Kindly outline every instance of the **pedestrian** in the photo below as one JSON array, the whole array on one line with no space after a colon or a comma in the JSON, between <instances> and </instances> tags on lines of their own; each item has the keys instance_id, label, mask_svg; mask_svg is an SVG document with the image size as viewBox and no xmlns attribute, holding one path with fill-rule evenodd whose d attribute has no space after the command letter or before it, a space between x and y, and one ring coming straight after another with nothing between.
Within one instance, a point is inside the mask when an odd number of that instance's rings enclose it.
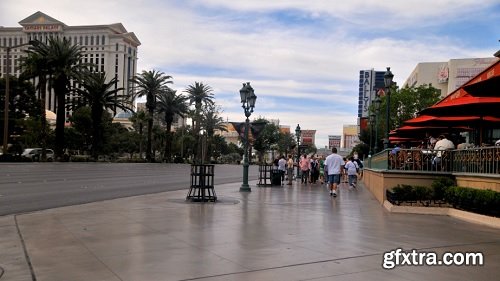
<instances>
[{"instance_id":1,"label":"pedestrian","mask_svg":"<svg viewBox=\"0 0 500 281\"><path fill-rule=\"evenodd\" d=\"M286 169L287 160L286 162L285 157L286 156L282 155L279 160L278 163L278 170L280 174L281 178L281 185L284 185Z\"/></svg>"},{"instance_id":2,"label":"pedestrian","mask_svg":"<svg viewBox=\"0 0 500 281\"><path fill-rule=\"evenodd\" d=\"M294 162L292 158L292 155L289 155L288 158L289 158L287 162L288 181L287 185L292 185L293 174L294 166Z\"/></svg>"},{"instance_id":3,"label":"pedestrian","mask_svg":"<svg viewBox=\"0 0 500 281\"><path fill-rule=\"evenodd\" d=\"M301 172L301 183L303 183L307 184L307 183L309 179L310 164L310 160L308 159L307 154L304 154L299 163L299 165Z\"/></svg>"},{"instance_id":4,"label":"pedestrian","mask_svg":"<svg viewBox=\"0 0 500 281\"><path fill-rule=\"evenodd\" d=\"M342 183L347 183L347 174L345 169L345 165L347 162L347 160L344 156L343 160L343 164L341 166L341 177Z\"/></svg>"},{"instance_id":5,"label":"pedestrian","mask_svg":"<svg viewBox=\"0 0 500 281\"><path fill-rule=\"evenodd\" d=\"M319 176L319 163L315 156L312 156L310 164L310 173L311 183L316 184L317 181Z\"/></svg>"},{"instance_id":6,"label":"pedestrian","mask_svg":"<svg viewBox=\"0 0 500 281\"><path fill-rule=\"evenodd\" d=\"M333 147L332 149L332 153L326 158L325 163L325 171L328 175L328 181L327 186L329 187L331 196L336 197L337 195L336 193L337 187L340 183L341 173L341 169L344 163L343 158L337 152L337 148Z\"/></svg>"},{"instance_id":7,"label":"pedestrian","mask_svg":"<svg viewBox=\"0 0 500 281\"><path fill-rule=\"evenodd\" d=\"M345 169L347 173L348 177L348 183L350 187L356 188L357 180L357 174L359 170L359 167L357 163L354 159L354 157L350 157L348 162L345 165Z\"/></svg>"},{"instance_id":8,"label":"pedestrian","mask_svg":"<svg viewBox=\"0 0 500 281\"><path fill-rule=\"evenodd\" d=\"M320 156L319 163L319 175L320 183L323 184L324 184L325 180L324 165L324 161L323 156Z\"/></svg>"},{"instance_id":9,"label":"pedestrian","mask_svg":"<svg viewBox=\"0 0 500 281\"><path fill-rule=\"evenodd\" d=\"M357 164L359 169L358 173L359 177L359 179L362 179L363 175L363 170L364 164L363 166L363 161L360 160L357 154L354 154L354 160Z\"/></svg>"}]
</instances>

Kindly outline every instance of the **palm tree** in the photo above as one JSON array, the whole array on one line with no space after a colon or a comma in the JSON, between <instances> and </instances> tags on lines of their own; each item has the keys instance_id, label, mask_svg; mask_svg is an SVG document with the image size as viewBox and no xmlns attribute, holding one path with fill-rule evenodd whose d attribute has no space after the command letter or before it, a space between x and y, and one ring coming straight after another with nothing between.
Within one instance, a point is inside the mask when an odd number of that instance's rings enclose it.
<instances>
[{"instance_id":1,"label":"palm tree","mask_svg":"<svg viewBox=\"0 0 500 281\"><path fill-rule=\"evenodd\" d=\"M100 151L101 153L103 142L103 133L102 118L105 110L111 110L118 108L127 111L132 111L131 107L130 96L127 94L117 94L123 90L123 88L114 88L117 82L118 82L116 76L107 83L105 73L94 73L89 74L82 82L82 88L76 89L76 91L80 97L87 101L88 106L91 108L91 116L93 128L92 145L92 155L96 160Z\"/></svg>"},{"instance_id":2,"label":"palm tree","mask_svg":"<svg viewBox=\"0 0 500 281\"><path fill-rule=\"evenodd\" d=\"M89 72L88 67L94 64L83 63L83 59L84 53L81 46L75 45L72 46L70 41L66 38L59 38L58 36L49 38L47 43L39 41L34 41L28 50L29 53L43 58L46 68L38 69L39 73L38 77L44 76L49 78L49 85L54 91L55 96L57 100L56 124L55 154L57 159L61 159L65 145L64 136L64 129L66 114L66 97L71 91L72 87L70 81L80 82Z\"/></svg>"},{"instance_id":3,"label":"palm tree","mask_svg":"<svg viewBox=\"0 0 500 281\"><path fill-rule=\"evenodd\" d=\"M164 120L166 124L166 138L164 158L170 162L171 158L171 143L172 145L171 127L175 116L177 115L183 118L188 111L187 97L181 95L177 95L175 91L171 89L167 89L158 96L157 109L158 113L163 113Z\"/></svg>"},{"instance_id":4,"label":"palm tree","mask_svg":"<svg viewBox=\"0 0 500 281\"><path fill-rule=\"evenodd\" d=\"M34 44L33 47L27 50L27 56L22 57L20 60L20 66L22 70L21 78L33 79L38 78L38 82L36 85L36 89L40 98L41 112L40 120L41 124L40 139L41 143L40 143L42 150L41 161L46 162L47 130L47 124L45 107L46 101L46 94L47 82L50 74L47 59L46 45Z\"/></svg>"},{"instance_id":5,"label":"palm tree","mask_svg":"<svg viewBox=\"0 0 500 281\"><path fill-rule=\"evenodd\" d=\"M208 143L207 146L209 148L206 156L207 158L206 160L211 158L213 149L212 146L215 131L227 131L227 128L223 118L218 115L219 109L212 105L208 105L203 111L203 115L201 121L201 127L206 131Z\"/></svg>"},{"instance_id":6,"label":"palm tree","mask_svg":"<svg viewBox=\"0 0 500 281\"><path fill-rule=\"evenodd\" d=\"M144 122L145 124L148 120L147 116L145 111L141 110L137 111L139 112L134 113L130 120L133 124L134 128L139 131L138 132L140 137L139 144L139 158L142 159L143 147L143 130Z\"/></svg>"},{"instance_id":7,"label":"palm tree","mask_svg":"<svg viewBox=\"0 0 500 281\"><path fill-rule=\"evenodd\" d=\"M174 82L168 80L173 77L163 74L165 73L152 70L154 71L144 71L139 75L130 80L137 86L137 91L135 95L137 97L147 96L146 107L148 111L148 129L147 144L146 157L149 162L154 162L154 157L152 157L152 141L153 123L153 119L154 111L156 107L156 100L160 93L166 89L166 84Z\"/></svg>"},{"instance_id":8,"label":"palm tree","mask_svg":"<svg viewBox=\"0 0 500 281\"><path fill-rule=\"evenodd\" d=\"M201 108L203 104L208 105L214 105L214 96L212 92L213 91L211 87L207 85L205 85L201 82L195 82L195 85L189 85L185 92L187 92L190 100L190 104L194 103L195 107L195 120L194 133L200 138ZM196 153L198 160L201 160L201 141L198 141L199 147Z\"/></svg>"}]
</instances>

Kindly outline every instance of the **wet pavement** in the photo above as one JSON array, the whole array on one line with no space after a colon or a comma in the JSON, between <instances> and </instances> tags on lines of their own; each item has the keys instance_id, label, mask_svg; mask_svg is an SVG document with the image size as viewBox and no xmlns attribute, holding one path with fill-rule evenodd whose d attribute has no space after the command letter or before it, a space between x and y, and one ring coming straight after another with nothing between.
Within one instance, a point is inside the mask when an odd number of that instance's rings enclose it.
<instances>
[{"instance_id":1,"label":"wet pavement","mask_svg":"<svg viewBox=\"0 0 500 281\"><path fill-rule=\"evenodd\" d=\"M342 185L337 199L330 197L324 185L303 185L295 183L291 186L279 187L255 187L256 182L251 182L252 193L239 193L240 184L222 184L216 186L218 203L194 203L184 201L187 191L183 190L111 200L17 215L0 217L0 280L19 281L24 280L55 281L104 280L109 281L176 280L408 280L497 280L500 273L500 230L466 222L445 216L388 213L362 184L355 189ZM383 269L384 253L398 248L408 251L415 249L420 253L436 252L439 259L444 252L481 252L484 258L484 266L396 266L392 270Z\"/></svg>"}]
</instances>

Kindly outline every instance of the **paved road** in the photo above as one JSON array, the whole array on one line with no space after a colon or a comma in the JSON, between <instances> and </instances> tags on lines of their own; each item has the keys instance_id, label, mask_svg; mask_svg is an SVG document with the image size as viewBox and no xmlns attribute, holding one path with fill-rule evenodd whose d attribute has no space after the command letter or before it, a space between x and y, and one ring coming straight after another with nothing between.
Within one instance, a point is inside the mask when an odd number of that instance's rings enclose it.
<instances>
[{"instance_id":1,"label":"paved road","mask_svg":"<svg viewBox=\"0 0 500 281\"><path fill-rule=\"evenodd\" d=\"M176 190L188 189L190 184L190 166L182 164L158 164L100 163L0 163L0 216L72 205L118 198ZM215 165L215 184L242 182L242 166L234 165ZM254 180L258 178L258 166L250 166L249 179Z\"/></svg>"}]
</instances>

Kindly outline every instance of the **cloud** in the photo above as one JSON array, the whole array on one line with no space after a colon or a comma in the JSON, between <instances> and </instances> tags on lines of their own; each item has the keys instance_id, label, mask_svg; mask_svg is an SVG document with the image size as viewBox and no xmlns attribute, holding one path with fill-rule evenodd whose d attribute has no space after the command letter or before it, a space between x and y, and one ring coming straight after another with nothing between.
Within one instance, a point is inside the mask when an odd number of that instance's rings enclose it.
<instances>
[{"instance_id":1,"label":"cloud","mask_svg":"<svg viewBox=\"0 0 500 281\"><path fill-rule=\"evenodd\" d=\"M84 5L76 5L70 1L47 0L42 2L32 0L0 1L0 25L17 27L17 22L39 10L69 25L89 25L121 22L128 31L134 32L142 43L139 49L138 71L156 69L174 77L174 88L181 91L198 80L213 87L217 102L225 111L220 115L232 121L244 120L238 94L242 82L250 81L258 97L254 115L277 119L293 128L299 122L304 129L317 129L317 146L327 145L329 134L341 135L343 124L357 124L358 81L359 71L366 69L384 70L389 65L395 76L395 81L401 85L420 61L446 61L452 58L491 56L498 48L498 27L490 27L492 22L499 22L499 3L495 0L474 1L470 0L419 0L397 1L353 0L349 1L299 0L270 1L266 0L179 0L109 1L87 0ZM465 27L475 28L480 23L481 33L494 38L490 44L474 44L474 40L466 41L460 31Z\"/></svg>"}]
</instances>

